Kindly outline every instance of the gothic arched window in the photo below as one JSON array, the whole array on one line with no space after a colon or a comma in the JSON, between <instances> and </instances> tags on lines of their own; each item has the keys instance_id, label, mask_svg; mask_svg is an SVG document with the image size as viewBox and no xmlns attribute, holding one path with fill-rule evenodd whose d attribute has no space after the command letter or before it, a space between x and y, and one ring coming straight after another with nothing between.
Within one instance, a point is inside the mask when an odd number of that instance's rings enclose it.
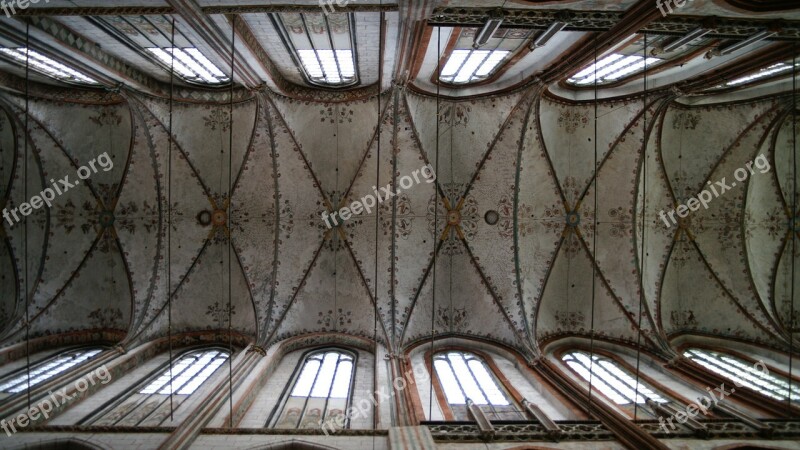
<instances>
[{"instance_id":1,"label":"gothic arched window","mask_svg":"<svg viewBox=\"0 0 800 450\"><path fill-rule=\"evenodd\" d=\"M320 428L324 425L328 429L339 429L349 427L344 413L350 403L356 358L353 354L337 349L324 349L307 354L301 361L297 368L292 386L283 402L281 412L272 423L273 428L288 429L297 429Z\"/></svg>"},{"instance_id":2,"label":"gothic arched window","mask_svg":"<svg viewBox=\"0 0 800 450\"><path fill-rule=\"evenodd\" d=\"M30 386L32 387L51 379L56 376L80 364L102 352L102 348L93 347L87 348L73 349L61 352L37 363L30 368L30 375L28 375L28 370L24 368L17 370L0 380L0 393L7 394L16 394L27 390L28 386L28 376L30 376Z\"/></svg>"},{"instance_id":3,"label":"gothic arched window","mask_svg":"<svg viewBox=\"0 0 800 450\"><path fill-rule=\"evenodd\" d=\"M670 402L644 383L641 379L637 380L624 368L619 363L608 358L581 351L571 351L562 356L562 360L588 383L618 405L644 404L646 397L658 403L667 403Z\"/></svg>"},{"instance_id":4,"label":"gothic arched window","mask_svg":"<svg viewBox=\"0 0 800 450\"><path fill-rule=\"evenodd\" d=\"M521 413L520 409L505 391L495 375L483 359L472 353L457 351L449 351L436 354L433 360L434 368L440 384L455 419L462 421L472 420L468 412L467 400L470 400L482 410L490 420L525 420L525 416Z\"/></svg>"},{"instance_id":5,"label":"gothic arched window","mask_svg":"<svg viewBox=\"0 0 800 450\"><path fill-rule=\"evenodd\" d=\"M229 357L228 350L216 348L187 351L173 362L171 370L168 363L157 370L139 384L108 404L104 405L101 411L82 421L81 425L116 426L159 426L170 417L170 392L173 398L172 405L173 411L189 398L204 382L208 380Z\"/></svg>"},{"instance_id":6,"label":"gothic arched window","mask_svg":"<svg viewBox=\"0 0 800 450\"><path fill-rule=\"evenodd\" d=\"M739 386L744 386L776 400L784 401L788 399L791 391L792 402L800 402L800 383L790 381L788 377L775 373L775 369L771 370L762 362L754 364L743 359L730 355L703 349L691 348L683 352L684 356L701 365L711 371L735 382ZM755 367L760 365L760 369Z\"/></svg>"}]
</instances>

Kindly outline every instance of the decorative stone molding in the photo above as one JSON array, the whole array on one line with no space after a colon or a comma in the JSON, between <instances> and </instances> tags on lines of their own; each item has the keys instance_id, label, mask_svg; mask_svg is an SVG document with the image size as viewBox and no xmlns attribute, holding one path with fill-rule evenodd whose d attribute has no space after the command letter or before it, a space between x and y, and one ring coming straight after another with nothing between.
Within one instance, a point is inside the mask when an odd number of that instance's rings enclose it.
<instances>
[{"instance_id":1,"label":"decorative stone molding","mask_svg":"<svg viewBox=\"0 0 800 450\"><path fill-rule=\"evenodd\" d=\"M482 26L492 8L485 7L477 8L449 7L441 7L434 10L428 23L432 25L459 26ZM572 11L572 16L565 31L607 31L623 20L628 11ZM506 9L503 26L510 27L545 29L558 19L562 10L528 9ZM770 20L717 18L715 30L706 36L714 38L727 39L744 38L756 33L775 22ZM667 17L661 17L651 22L641 30L656 34L683 35L703 25L704 18L672 15ZM771 40L800 40L800 21L783 21L779 33Z\"/></svg>"},{"instance_id":2,"label":"decorative stone molding","mask_svg":"<svg viewBox=\"0 0 800 450\"><path fill-rule=\"evenodd\" d=\"M438 442L483 442L487 440L495 442L539 441L552 441L552 433L543 425L538 422L532 421L529 422L494 424L494 434L490 437L486 437L476 424L470 423L423 422L430 430L434 440ZM564 441L587 441L614 440L616 436L601 423L597 421L557 421L556 423L562 431L558 439Z\"/></svg>"}]
</instances>

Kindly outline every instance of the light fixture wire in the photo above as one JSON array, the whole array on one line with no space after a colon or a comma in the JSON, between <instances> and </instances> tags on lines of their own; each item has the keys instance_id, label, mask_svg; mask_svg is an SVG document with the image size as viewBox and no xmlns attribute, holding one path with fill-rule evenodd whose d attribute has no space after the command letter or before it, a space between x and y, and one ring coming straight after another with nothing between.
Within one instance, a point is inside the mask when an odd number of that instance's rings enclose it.
<instances>
[{"instance_id":1,"label":"light fixture wire","mask_svg":"<svg viewBox=\"0 0 800 450\"><path fill-rule=\"evenodd\" d=\"M168 335L169 357L169 368L170 386L169 390L170 412L170 421L174 421L173 384L173 352L172 329L172 312L171 301L172 297L171 268L171 261L172 199L171 179L172 175L173 124L174 81L174 63L175 57L173 49L171 56L170 84L169 99L169 121L168 152L167 157L168 161L167 188L168 193L167 210L167 254L166 275L167 283L166 290L168 309ZM171 23L171 46L174 50L175 30L175 19L173 15Z\"/></svg>"},{"instance_id":2,"label":"light fixture wire","mask_svg":"<svg viewBox=\"0 0 800 450\"><path fill-rule=\"evenodd\" d=\"M228 279L228 312L228 348L229 354L228 358L229 412L230 427L233 428L233 408L232 397L233 393L232 376L233 353L232 334L232 247L232 197L234 188L232 174L233 156L234 94L235 56L235 35L237 15L233 15L231 29L231 73L229 89L229 123L228 176L227 215L227 244L228 255L227 259Z\"/></svg>"},{"instance_id":3,"label":"light fixture wire","mask_svg":"<svg viewBox=\"0 0 800 450\"><path fill-rule=\"evenodd\" d=\"M637 420L638 408L637 400L639 395L640 373L641 341L641 332L643 301L645 293L643 281L645 264L646 202L647 178L647 159L646 161L648 140L647 117L648 101L647 94L647 42L648 35L644 32L644 50L643 48L644 62L643 83L644 83L643 106L643 130L642 153L642 197L641 224L641 240L639 282L639 288L640 292L638 310L636 371L635 376L636 381L633 401L634 403L634 420Z\"/></svg>"},{"instance_id":4,"label":"light fixture wire","mask_svg":"<svg viewBox=\"0 0 800 450\"><path fill-rule=\"evenodd\" d=\"M25 237L24 242L24 267L25 289L24 295L25 301L25 334L26 348L27 404L29 411L31 407L31 394L30 371L31 367L30 358L30 328L29 305L33 297L29 292L28 267L28 216L24 217L24 233ZM29 105L30 97L29 93L30 71L30 66L29 62L30 54L30 23L26 21L26 45L25 76L25 129L23 134L24 140L24 156L23 160L24 184L24 198L28 199L28 157L29 109Z\"/></svg>"},{"instance_id":5,"label":"light fixture wire","mask_svg":"<svg viewBox=\"0 0 800 450\"><path fill-rule=\"evenodd\" d=\"M434 351L435 319L436 293L436 275L438 248L437 249L438 217L438 192L434 191L434 211L433 250L432 296L431 323L430 349L429 354L430 361L429 402L428 418L432 420L433 387L434 365L433 361ZM439 173L439 169L440 111L440 83L436 83L436 140L435 173ZM437 79L441 78L442 65L441 62L441 27L437 25L437 61L439 61L437 68Z\"/></svg>"},{"instance_id":6,"label":"light fixture wire","mask_svg":"<svg viewBox=\"0 0 800 450\"><path fill-rule=\"evenodd\" d=\"M594 197L594 222L595 228L592 239L593 254L592 258L597 259L597 236L598 232L597 225L597 211L599 184L598 169L598 94L597 71L598 50L597 35L595 35L594 44L594 135L594 178L595 182ZM596 265L593 260L592 267L592 279L590 325L589 387L587 401L587 413L591 418L592 404L592 399L594 352L595 318L596 282ZM579 239L576 234L575 238ZM577 209L574 213L578 213Z\"/></svg>"}]
</instances>

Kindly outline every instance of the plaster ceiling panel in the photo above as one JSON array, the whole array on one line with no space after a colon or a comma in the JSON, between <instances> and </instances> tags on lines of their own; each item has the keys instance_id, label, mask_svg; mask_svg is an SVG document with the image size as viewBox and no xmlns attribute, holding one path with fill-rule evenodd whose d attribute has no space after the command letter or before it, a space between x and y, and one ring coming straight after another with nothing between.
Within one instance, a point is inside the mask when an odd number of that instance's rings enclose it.
<instances>
[{"instance_id":1,"label":"plaster ceiling panel","mask_svg":"<svg viewBox=\"0 0 800 450\"><path fill-rule=\"evenodd\" d=\"M296 137L300 146L316 175L326 195L334 197L337 202L356 177L361 166L363 158L376 134L378 103L377 98L347 103L313 103L275 96L275 104ZM385 113L390 98L385 94L381 98L381 108ZM314 129L313 133L305 132Z\"/></svg>"},{"instance_id":2,"label":"plaster ceiling panel","mask_svg":"<svg viewBox=\"0 0 800 450\"><path fill-rule=\"evenodd\" d=\"M546 149L569 207L574 208L584 194L594 174L594 160L596 148L598 164L603 161L622 131L629 127L634 117L642 108L642 102L611 102L598 105L597 137L595 136L594 107L587 104L576 105L561 103L549 98L544 98L540 103L539 120Z\"/></svg>"},{"instance_id":3,"label":"plaster ceiling panel","mask_svg":"<svg viewBox=\"0 0 800 450\"><path fill-rule=\"evenodd\" d=\"M800 264L800 240L795 236L795 242L788 240L782 252L775 275L774 289L775 295L774 306L778 319L786 331L791 329L795 337L800 329L800 300L797 293L800 286ZM791 297L794 291L795 298Z\"/></svg>"},{"instance_id":4,"label":"plaster ceiling panel","mask_svg":"<svg viewBox=\"0 0 800 450\"><path fill-rule=\"evenodd\" d=\"M161 281L161 275L165 274L163 253L164 247L162 240L167 237L160 234L162 227L162 213L159 200L159 185L155 182L158 178L158 155L152 138L148 131L148 127L152 126L154 119L149 123L145 120L145 116L134 102L128 105L133 119L133 143L129 160L115 213L116 233L123 251L123 257L130 277L131 289L133 296L131 333L136 333L149 312L155 310L166 301L165 280Z\"/></svg>"},{"instance_id":5,"label":"plaster ceiling panel","mask_svg":"<svg viewBox=\"0 0 800 450\"><path fill-rule=\"evenodd\" d=\"M182 155L198 174L198 180L203 186L214 209L224 209L229 197L229 186L233 185L243 166L243 159L252 137L256 115L256 100L249 100L234 105L232 121L229 105L212 105L200 106L193 104L175 103L173 117L173 133L176 141L182 148ZM232 136L233 151L231 156L231 132Z\"/></svg>"},{"instance_id":6,"label":"plaster ceiling panel","mask_svg":"<svg viewBox=\"0 0 800 450\"><path fill-rule=\"evenodd\" d=\"M48 307L59 295L92 250L98 234L95 228L98 212L96 208L99 200L86 183L80 183L63 192L53 201L50 210L44 205L29 217L27 262L30 280L29 288L33 292L33 300L29 310L32 318ZM30 128L29 139L31 146L27 177L22 173L12 187L11 196L16 206L29 201L32 196L41 192L52 184L42 185L44 180L68 177L70 185L77 183L76 166L70 153L46 127L35 118L40 114L33 112L38 109L52 108L53 104L32 102L29 124ZM24 226L17 225L10 234L15 255L24 255ZM24 112L16 109L17 121L24 121ZM85 117L75 119L75 125L80 127L81 119L88 121ZM26 196L23 180L28 179L28 190ZM24 256L18 256L23 261L27 260ZM39 253L44 246L45 253ZM33 152L37 154L34 161Z\"/></svg>"},{"instance_id":7,"label":"plaster ceiling panel","mask_svg":"<svg viewBox=\"0 0 800 450\"><path fill-rule=\"evenodd\" d=\"M293 336L316 332L338 332L372 338L374 329L374 310L367 286L363 283L357 267L343 240L336 233L324 246L289 309L278 329L273 342ZM379 324L378 329L378 338L384 340L383 333Z\"/></svg>"},{"instance_id":8,"label":"plaster ceiling panel","mask_svg":"<svg viewBox=\"0 0 800 450\"><path fill-rule=\"evenodd\" d=\"M18 282L15 257L12 252L8 236L11 224L3 217L0 226L0 290L3 294L0 298L0 335L6 327L12 323L19 297ZM4 109L0 109L0 204L5 209L7 203L13 176L16 169L15 164L17 160L17 148L12 120Z\"/></svg>"},{"instance_id":9,"label":"plaster ceiling panel","mask_svg":"<svg viewBox=\"0 0 800 450\"><path fill-rule=\"evenodd\" d=\"M465 184L470 182L484 157L490 150L513 110L517 107L522 97L520 92L507 96L461 101L439 100L439 115L435 114L437 101L433 98L415 95L408 95L409 109L419 135L420 141L429 161L434 164L440 183L452 183ZM438 169L436 165L436 135L437 127L428 125L439 116L438 130L439 134L439 152Z\"/></svg>"},{"instance_id":10,"label":"plaster ceiling panel","mask_svg":"<svg viewBox=\"0 0 800 450\"><path fill-rule=\"evenodd\" d=\"M48 131L55 136L77 166L88 166L92 162L96 168L86 182L91 184L104 203L113 203L118 185L125 171L131 144L131 115L126 103L103 106L85 105L65 103L56 107L44 106L38 111L32 109L32 114L47 127ZM101 164L105 158L97 158L105 153L110 157L110 163Z\"/></svg>"},{"instance_id":11,"label":"plaster ceiling panel","mask_svg":"<svg viewBox=\"0 0 800 450\"><path fill-rule=\"evenodd\" d=\"M130 321L132 300L129 281L119 245L111 232L105 232L83 263L74 271L74 276L43 314L31 319L31 335L57 334L82 329L98 329L127 330Z\"/></svg>"},{"instance_id":12,"label":"plaster ceiling panel","mask_svg":"<svg viewBox=\"0 0 800 450\"><path fill-rule=\"evenodd\" d=\"M553 264L537 314L535 327L538 340L548 339L567 334L589 334L594 324L595 336L634 342L637 337L635 318L624 312L618 301L606 287L598 272L594 269L584 241L573 231L568 231ZM647 345L647 336L643 334L642 345Z\"/></svg>"},{"instance_id":13,"label":"plaster ceiling panel","mask_svg":"<svg viewBox=\"0 0 800 450\"><path fill-rule=\"evenodd\" d=\"M436 334L449 333L470 336L478 336L509 345L525 353L529 353L500 307L494 300L490 291L479 275L468 251L461 241L451 236L443 244L438 256L435 281L432 273L425 279L425 283L415 304L405 331L403 345L407 345L430 337L432 325ZM434 286L436 291L435 298L433 294ZM473 312L480 311L480 315Z\"/></svg>"},{"instance_id":14,"label":"plaster ceiling panel","mask_svg":"<svg viewBox=\"0 0 800 450\"><path fill-rule=\"evenodd\" d=\"M637 115L601 161L597 176L592 182L581 201L580 216L580 230L587 243L588 249L595 259L599 270L598 277L602 277L613 295L630 315L639 314L641 298L638 257L633 237L633 218L644 137L647 126L651 124L659 103L651 104L646 113L647 121L644 114ZM652 334L653 324L645 307L641 307L644 317L641 323L644 331ZM597 123L601 129L607 126ZM598 222L597 230L592 224ZM595 196L599 188L599 195Z\"/></svg>"},{"instance_id":15,"label":"plaster ceiling panel","mask_svg":"<svg viewBox=\"0 0 800 450\"><path fill-rule=\"evenodd\" d=\"M665 273L660 308L661 326L668 337L681 334L704 333L765 343L775 338L768 334L735 305L732 299L718 282L693 243L682 233L681 237L676 241Z\"/></svg>"},{"instance_id":16,"label":"plaster ceiling panel","mask_svg":"<svg viewBox=\"0 0 800 450\"><path fill-rule=\"evenodd\" d=\"M256 122L252 140L249 145L243 168L236 181L232 203L232 239L256 306L256 316L261 326L268 316L272 298L274 275L276 269L277 247L279 240L289 237L294 221L293 209L288 201L278 202L276 186L278 182L272 148L271 131L266 103L259 97Z\"/></svg>"},{"instance_id":17,"label":"plaster ceiling panel","mask_svg":"<svg viewBox=\"0 0 800 450\"><path fill-rule=\"evenodd\" d=\"M566 224L563 203L553 171L543 145L536 115L532 114L526 127L518 164L519 176L519 190L516 207L517 221L517 240L518 279L515 284L523 300L523 306L530 329L530 338L533 342L537 332L536 315L552 265L556 256ZM509 207L505 205L499 210L502 222L507 220L503 210ZM533 106L534 112L538 110L538 104Z\"/></svg>"},{"instance_id":18,"label":"plaster ceiling panel","mask_svg":"<svg viewBox=\"0 0 800 450\"><path fill-rule=\"evenodd\" d=\"M798 192L796 182L793 176L795 172L800 173L800 158L796 153L800 147L800 119L794 126L790 120L783 120L780 126L780 130L775 142L774 157L775 164L773 168L774 172L774 176L778 181L783 204L791 211L791 205L800 205L800 193L795 194L798 197L793 199L791 192ZM797 165L793 169L793 162Z\"/></svg>"},{"instance_id":19,"label":"plaster ceiling panel","mask_svg":"<svg viewBox=\"0 0 800 450\"><path fill-rule=\"evenodd\" d=\"M407 97L398 91L395 102L385 117L386 130L383 139L390 137L389 145L383 144L382 155L392 161L381 165L381 185L388 183L385 167L389 163L389 175L394 170L395 188L402 190L400 194L384 203L381 210L380 239L392 239L379 245L380 254L391 249L392 267L380 266L378 274L385 273L386 282L391 284L385 289L379 287L379 298L388 293L393 296L391 308L387 309L381 304L381 312L388 333L395 344L399 342L431 261L437 234L434 230L435 216L433 206L437 199L438 174L426 168L423 174L422 169L430 162L425 159L418 137L416 124L409 113ZM353 192L370 192L372 184L366 182L375 179L374 175L365 176L358 179ZM374 242L372 250L359 251L359 246L364 247L362 243L354 242L353 246L360 259L374 263ZM405 177L413 177L417 177L409 189L402 189L401 180ZM375 164L372 157L367 161L365 169L374 171ZM439 237L443 228L443 218L439 217Z\"/></svg>"},{"instance_id":20,"label":"plaster ceiling panel","mask_svg":"<svg viewBox=\"0 0 800 450\"><path fill-rule=\"evenodd\" d=\"M386 108L381 126L380 139L380 161L378 161L378 136L373 140L368 151L344 201L336 206L348 206L357 201L364 205L375 205L344 222L343 230L361 275L366 281L370 295L374 296L376 292L375 277L378 281L377 294L378 312L392 342L392 324L394 313L394 306L391 298L393 277L389 276L392 270L393 240L392 218L396 200L402 209L411 192L424 187L412 184L406 193L399 185L398 179L418 168L396 167L397 177L393 176L394 161L396 154L394 146L395 114L394 100ZM391 184L391 190L403 197L388 197L381 188ZM376 186L382 200L379 203L375 192ZM376 219L378 219L377 242L376 246ZM399 143L398 149L405 148Z\"/></svg>"},{"instance_id":21,"label":"plaster ceiling panel","mask_svg":"<svg viewBox=\"0 0 800 450\"><path fill-rule=\"evenodd\" d=\"M14 135L16 146L11 148L14 156L15 171L14 176L2 189L9 189L3 193L4 209L8 210L14 224L12 227L4 218L2 229L4 235L3 244L8 250L10 256L14 261L12 266L16 271L17 288L15 297L4 292L3 298L10 300L11 307L7 314L13 314L9 319L7 327L2 330L3 335L12 330L17 328L25 313L26 292L34 292L38 285L36 281L45 261L48 231L47 212L41 209L32 212L28 219L27 226L13 218L12 209L27 201L25 189L25 164L27 164L28 177L27 188L28 192L42 192L42 166L34 151L33 139L27 138L30 147L26 153L25 148L24 122L20 121L22 115L16 107L10 105L4 116L11 121L4 124ZM19 219L24 218L18 213Z\"/></svg>"},{"instance_id":22,"label":"plaster ceiling panel","mask_svg":"<svg viewBox=\"0 0 800 450\"><path fill-rule=\"evenodd\" d=\"M659 212L669 210L675 206L660 162L659 153L661 130L664 125L665 109L661 109L656 117L652 117L655 126L650 133L644 164L640 166L636 196L637 201L634 219L634 228L636 244L636 258L640 263L645 301L651 317L661 332L660 304L661 286L670 251L677 227L666 225L658 216Z\"/></svg>"},{"instance_id":23,"label":"plaster ceiling panel","mask_svg":"<svg viewBox=\"0 0 800 450\"><path fill-rule=\"evenodd\" d=\"M230 250L226 242L210 242L197 257L194 265L175 294L172 303L172 322L173 332L208 330L227 330L231 322L233 330L248 335L255 335L257 328L253 301L235 251Z\"/></svg>"},{"instance_id":24,"label":"plaster ceiling panel","mask_svg":"<svg viewBox=\"0 0 800 450\"><path fill-rule=\"evenodd\" d=\"M800 159L797 155L800 138L800 120L796 119L793 125L791 118L782 120L775 142L773 166L774 176L780 188L780 199L774 206L783 213L774 219L769 227L785 244L780 250L780 259L773 282L774 308L785 329L793 328L794 333L798 331L800 316L800 302L798 298L800 274L800 221L800 210L791 215L792 209L800 205L800 199L792 197L792 192L797 192L793 179L793 173L800 173ZM793 172L793 163L797 165ZM795 298L791 298L794 291ZM754 239L753 244L757 243Z\"/></svg>"},{"instance_id":25,"label":"plaster ceiling panel","mask_svg":"<svg viewBox=\"0 0 800 450\"><path fill-rule=\"evenodd\" d=\"M173 295L186 280L187 276L191 273L199 255L211 240L221 240L226 227L212 224L204 225L198 220L198 213L211 208L210 202L196 173L184 155L182 147L173 141L170 160L170 147L168 130L152 111L156 110L163 114L166 109L166 102L151 101L149 106L137 97L131 97L131 104L146 127L146 138L153 153L151 163L158 172L159 194L161 201L159 215L161 219L159 232L163 234L158 242L150 240L159 237L148 230L140 237L129 236L125 240L135 246L141 239L159 247L159 264L157 268L149 268L157 278L157 284L152 287L151 304L147 309L139 309L144 316L136 316L134 323L141 327L133 331L138 339L143 339L147 330L147 337L160 336L166 329L166 318L167 290ZM138 191L140 187L129 183L120 197L124 199L137 198L138 194L130 191ZM141 202L141 206L151 211L155 206L140 199L133 202ZM167 288L167 280L172 284ZM125 250L132 253L131 247ZM170 271L167 275L167 266Z\"/></svg>"},{"instance_id":26,"label":"plaster ceiling panel","mask_svg":"<svg viewBox=\"0 0 800 450\"><path fill-rule=\"evenodd\" d=\"M529 91L513 111L490 150L472 185L461 213L461 227L465 232L466 241L472 253L474 263L488 282L492 294L503 307L516 331L526 337L527 327L524 309L516 287L514 244L513 204L516 188L515 184L517 161L523 136L531 119L534 92ZM495 225L490 225L483 219L488 210L502 211L504 218Z\"/></svg>"},{"instance_id":27,"label":"plaster ceiling panel","mask_svg":"<svg viewBox=\"0 0 800 450\"><path fill-rule=\"evenodd\" d=\"M745 129L766 111L775 106L771 100L738 104L720 105L697 107L688 107L674 102L667 111L661 137L661 158L670 183L670 187L678 202L685 202L688 198L697 194L709 180L709 175L726 150L731 146Z\"/></svg>"},{"instance_id":28,"label":"plaster ceiling panel","mask_svg":"<svg viewBox=\"0 0 800 450\"><path fill-rule=\"evenodd\" d=\"M731 148L727 149L724 156L708 178L717 185L720 195L709 203L707 209L702 207L689 215L689 228L710 269L723 287L735 301L766 329L774 330L775 323L768 315L766 306L757 295L747 265L742 223L748 177L756 177L763 176L754 166L752 175L745 166L757 156L771 126L771 121L777 117L780 109L776 108L762 116L741 134ZM722 188L716 180L724 180L731 188L723 193ZM745 173L742 180L741 171Z\"/></svg>"},{"instance_id":29,"label":"plaster ceiling panel","mask_svg":"<svg viewBox=\"0 0 800 450\"><path fill-rule=\"evenodd\" d=\"M268 103L267 108L277 167L278 192L277 197L283 211L287 209L291 211L291 220L281 221L282 233L278 245L278 265L274 281L273 303L265 326L259 328L261 338L265 338L274 333L312 266L323 243L324 236L327 230L321 219L321 213L327 210L325 197L317 181L315 172L308 164L306 155L297 142L293 129L289 127L278 111L271 97L267 97Z\"/></svg>"},{"instance_id":30,"label":"plaster ceiling panel","mask_svg":"<svg viewBox=\"0 0 800 450\"><path fill-rule=\"evenodd\" d=\"M784 251L784 245L786 238L791 236L788 232L789 219L783 204L775 174L775 166L771 150L778 127L774 127L770 132L770 136L761 146L759 155L764 155L770 169L769 173L760 174L760 168L757 174L748 180L748 186L744 199L742 219L743 223L742 231L746 248L746 260L757 294L765 305L767 311L773 318L777 318L775 301L774 282L778 263Z\"/></svg>"}]
</instances>

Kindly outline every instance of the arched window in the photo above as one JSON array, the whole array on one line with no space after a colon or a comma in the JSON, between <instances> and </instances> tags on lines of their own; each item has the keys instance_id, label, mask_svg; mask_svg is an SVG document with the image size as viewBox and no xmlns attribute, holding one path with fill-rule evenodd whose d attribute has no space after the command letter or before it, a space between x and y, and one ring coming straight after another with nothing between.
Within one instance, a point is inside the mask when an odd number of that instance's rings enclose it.
<instances>
[{"instance_id":1,"label":"arched window","mask_svg":"<svg viewBox=\"0 0 800 450\"><path fill-rule=\"evenodd\" d=\"M498 29L478 50L473 45L478 28L464 28L456 31L451 42L452 49L446 53L440 62L442 66L439 81L444 83L456 85L465 85L489 80L499 72L504 65L510 62L514 55L518 54L531 34L531 30L521 29Z\"/></svg>"},{"instance_id":2,"label":"arched window","mask_svg":"<svg viewBox=\"0 0 800 450\"><path fill-rule=\"evenodd\" d=\"M92 21L109 34L139 51L141 55L150 57L153 62L189 83L204 85L219 86L230 82L229 73L225 73L201 51L192 36L184 31L181 24L177 22L174 31L172 27L172 17L163 15L127 15L125 16L94 16Z\"/></svg>"},{"instance_id":3,"label":"arched window","mask_svg":"<svg viewBox=\"0 0 800 450\"><path fill-rule=\"evenodd\" d=\"M25 47L5 47L0 49L0 55L22 66L28 65L33 70L43 74L51 78L68 83L96 86L100 84L98 81L73 68L66 65L32 49L29 50Z\"/></svg>"},{"instance_id":4,"label":"arched window","mask_svg":"<svg viewBox=\"0 0 800 450\"><path fill-rule=\"evenodd\" d=\"M355 85L359 82L355 35L356 24L354 15L349 13L328 13L302 13L286 12L270 14L270 18L286 44L290 53L308 82L313 85L328 87L343 87Z\"/></svg>"},{"instance_id":5,"label":"arched window","mask_svg":"<svg viewBox=\"0 0 800 450\"><path fill-rule=\"evenodd\" d=\"M298 366L292 386L283 402L281 412L272 423L273 428L294 429L322 428L323 424L329 429L348 428L348 424L344 412L349 406L354 378L355 356L351 353L336 349L326 349L307 354Z\"/></svg>"},{"instance_id":6,"label":"arched window","mask_svg":"<svg viewBox=\"0 0 800 450\"><path fill-rule=\"evenodd\" d=\"M563 355L562 360L588 383L618 405L644 404L646 397L658 403L667 403L670 401L663 397L639 379L637 388L637 380L624 368L619 364L611 359L581 351L574 351Z\"/></svg>"},{"instance_id":7,"label":"arched window","mask_svg":"<svg viewBox=\"0 0 800 450\"><path fill-rule=\"evenodd\" d=\"M74 349L62 352L38 362L30 368L30 386L33 387L54 377L82 363L103 351L103 348L88 348ZM28 386L28 370L25 368L21 368L3 378L0 382L0 393L7 394L15 394L27 390Z\"/></svg>"},{"instance_id":8,"label":"arched window","mask_svg":"<svg viewBox=\"0 0 800 450\"><path fill-rule=\"evenodd\" d=\"M471 400L476 405L485 413L489 420L525 420L525 416L514 402L510 400L510 396L504 391L501 384L483 359L471 353L454 351L435 354L433 363L435 371L450 408L456 420L465 421L472 420L467 409L467 400Z\"/></svg>"},{"instance_id":9,"label":"arched window","mask_svg":"<svg viewBox=\"0 0 800 450\"><path fill-rule=\"evenodd\" d=\"M159 426L170 417L170 391L173 395L172 405L175 410L184 402L230 357L227 350L215 348L213 349L203 349L186 352L173 362L171 371L168 363L117 399L104 406L101 411L82 421L81 425L124 426Z\"/></svg>"},{"instance_id":10,"label":"arched window","mask_svg":"<svg viewBox=\"0 0 800 450\"><path fill-rule=\"evenodd\" d=\"M788 399L791 391L792 402L800 402L800 383L790 381L788 377L777 374L762 364L754 364L737 357L708 350L693 348L685 351L684 356L701 365L709 370L733 381L739 385L744 386L776 400L784 401ZM757 365L762 369L756 368Z\"/></svg>"}]
</instances>

